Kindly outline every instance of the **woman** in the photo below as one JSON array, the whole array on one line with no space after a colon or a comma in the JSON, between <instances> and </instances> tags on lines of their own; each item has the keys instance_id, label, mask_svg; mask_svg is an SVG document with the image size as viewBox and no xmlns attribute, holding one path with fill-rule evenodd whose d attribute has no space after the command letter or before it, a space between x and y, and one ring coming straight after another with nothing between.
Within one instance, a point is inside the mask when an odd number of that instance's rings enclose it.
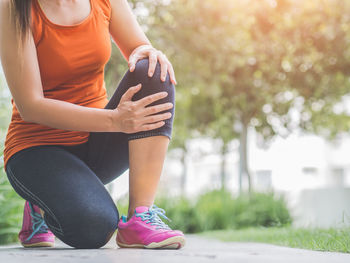
<instances>
[{"instance_id":1,"label":"woman","mask_svg":"<svg viewBox=\"0 0 350 263\"><path fill-rule=\"evenodd\" d=\"M4 168L11 184L17 193L26 200L22 227L19 238L24 247L53 246L54 235L67 244L76 248L99 248L106 244L117 228L117 242L120 247L164 248L181 248L185 242L183 232L171 229L159 216L166 218L165 211L153 204L168 145L171 137L174 114L175 88L176 82L172 66L164 54L153 47L138 24L125 0L2 0L0 8L0 55L8 85L12 95L11 101L13 105L12 118L7 132L4 151ZM128 62L129 68L109 102L104 84L104 68L111 54L111 36ZM114 180L129 168L129 211L119 219L119 213L104 185Z\"/></svg>"}]
</instances>

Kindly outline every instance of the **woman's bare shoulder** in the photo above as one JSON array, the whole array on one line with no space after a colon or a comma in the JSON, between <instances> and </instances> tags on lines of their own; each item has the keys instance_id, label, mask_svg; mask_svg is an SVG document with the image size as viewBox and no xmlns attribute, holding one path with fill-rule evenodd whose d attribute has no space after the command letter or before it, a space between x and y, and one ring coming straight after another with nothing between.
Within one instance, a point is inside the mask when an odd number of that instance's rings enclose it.
<instances>
[{"instance_id":1,"label":"woman's bare shoulder","mask_svg":"<svg viewBox=\"0 0 350 263\"><path fill-rule=\"evenodd\" d=\"M1 49L5 41L6 43L17 44L13 42L17 40L15 32L16 31L15 24L11 18L11 11L10 7L12 0L0 0L0 47Z\"/></svg>"},{"instance_id":2,"label":"woman's bare shoulder","mask_svg":"<svg viewBox=\"0 0 350 263\"><path fill-rule=\"evenodd\" d=\"M0 6L7 6L8 7L12 1L10 0L0 0Z\"/></svg>"},{"instance_id":3,"label":"woman's bare shoulder","mask_svg":"<svg viewBox=\"0 0 350 263\"><path fill-rule=\"evenodd\" d=\"M11 2L11 0L0 0L0 15L2 15L9 14L9 10L11 9L9 9Z\"/></svg>"},{"instance_id":4,"label":"woman's bare shoulder","mask_svg":"<svg viewBox=\"0 0 350 263\"><path fill-rule=\"evenodd\" d=\"M0 0L0 24L4 25L4 23L8 22L10 15L10 8L11 0Z\"/></svg>"}]
</instances>

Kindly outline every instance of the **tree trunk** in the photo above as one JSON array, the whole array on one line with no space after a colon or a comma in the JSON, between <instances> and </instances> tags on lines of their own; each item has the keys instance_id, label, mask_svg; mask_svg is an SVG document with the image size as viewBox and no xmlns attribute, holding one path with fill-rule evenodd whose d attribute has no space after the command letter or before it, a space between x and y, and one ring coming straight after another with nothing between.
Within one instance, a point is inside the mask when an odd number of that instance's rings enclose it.
<instances>
[{"instance_id":1,"label":"tree trunk","mask_svg":"<svg viewBox=\"0 0 350 263\"><path fill-rule=\"evenodd\" d=\"M221 189L224 190L225 190L226 178L226 159L227 147L228 149L227 143L224 143L221 150Z\"/></svg>"},{"instance_id":2,"label":"tree trunk","mask_svg":"<svg viewBox=\"0 0 350 263\"><path fill-rule=\"evenodd\" d=\"M247 157L248 159L247 145L248 129L248 125L243 123L242 126L242 130L240 136L240 143L239 148L240 156L239 177L239 189L240 195L243 191L243 178L247 178L248 182L248 188L249 194L251 191L251 177L249 171L248 162Z\"/></svg>"},{"instance_id":3,"label":"tree trunk","mask_svg":"<svg viewBox=\"0 0 350 263\"><path fill-rule=\"evenodd\" d=\"M184 147L181 158L182 168L183 168L182 171L180 182L181 195L184 196L186 195L186 188L187 174L187 170L188 170L186 158L187 154L187 149L185 148Z\"/></svg>"}]
</instances>

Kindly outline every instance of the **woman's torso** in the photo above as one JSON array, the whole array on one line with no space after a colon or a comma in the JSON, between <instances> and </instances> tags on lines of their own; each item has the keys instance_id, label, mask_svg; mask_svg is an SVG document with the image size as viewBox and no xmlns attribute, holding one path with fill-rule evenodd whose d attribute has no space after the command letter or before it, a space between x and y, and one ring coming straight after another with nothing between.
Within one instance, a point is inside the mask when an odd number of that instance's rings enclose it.
<instances>
[{"instance_id":1,"label":"woman's torso","mask_svg":"<svg viewBox=\"0 0 350 263\"><path fill-rule=\"evenodd\" d=\"M107 94L104 84L104 68L109 59L111 52L111 43L109 31L109 25L111 10L109 0L90 0L91 10L89 15L80 23L68 26L57 24L48 19L37 0L32 0L32 31L37 53L43 90L45 98L61 100L88 107L104 108L108 101ZM74 145L86 142L89 136L89 132L56 129L35 123L27 122L22 120L12 97L11 102L13 106L11 121L6 135L4 153L4 163L5 167L10 157L20 150L38 145L56 144L61 145Z\"/></svg>"}]
</instances>

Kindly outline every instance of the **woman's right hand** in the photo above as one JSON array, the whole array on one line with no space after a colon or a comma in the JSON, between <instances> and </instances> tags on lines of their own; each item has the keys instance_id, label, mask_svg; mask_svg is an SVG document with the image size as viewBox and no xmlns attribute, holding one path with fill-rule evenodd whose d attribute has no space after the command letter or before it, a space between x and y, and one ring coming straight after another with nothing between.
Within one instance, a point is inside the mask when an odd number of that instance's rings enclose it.
<instances>
[{"instance_id":1,"label":"woman's right hand","mask_svg":"<svg viewBox=\"0 0 350 263\"><path fill-rule=\"evenodd\" d=\"M153 114L167 110L172 108L173 104L169 102L157 105L146 107L148 105L154 102L167 96L169 94L166 92L161 92L150 95L136 101L131 100L134 94L140 90L141 84L137 85L129 88L123 95L116 109L114 109L112 114L113 122L113 131L128 133L133 133L155 129L161 127L166 123L163 120L171 118L172 114L170 112L154 115Z\"/></svg>"}]
</instances>

